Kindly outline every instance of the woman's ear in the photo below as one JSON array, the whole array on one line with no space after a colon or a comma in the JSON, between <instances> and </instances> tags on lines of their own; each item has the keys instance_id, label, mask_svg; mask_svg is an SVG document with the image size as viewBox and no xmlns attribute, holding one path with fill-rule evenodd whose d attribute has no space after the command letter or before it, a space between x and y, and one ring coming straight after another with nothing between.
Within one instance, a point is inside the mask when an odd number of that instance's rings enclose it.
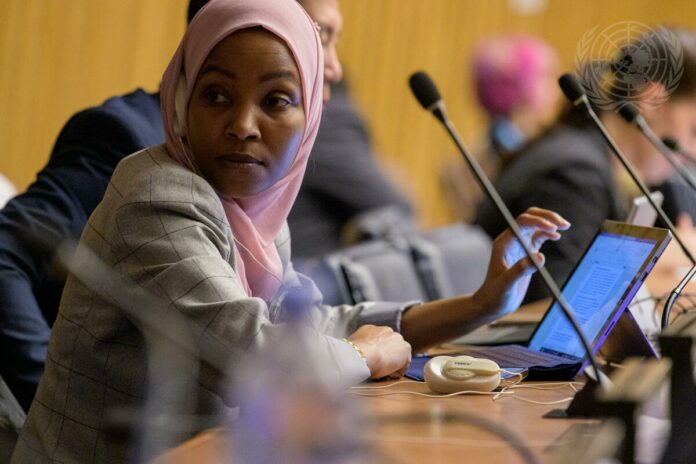
<instances>
[{"instance_id":1,"label":"woman's ear","mask_svg":"<svg viewBox=\"0 0 696 464\"><path fill-rule=\"evenodd\" d=\"M174 113L173 130L180 139L185 139L186 129L185 116L186 118L186 80L184 75L180 74L176 87L174 105Z\"/></svg>"}]
</instances>

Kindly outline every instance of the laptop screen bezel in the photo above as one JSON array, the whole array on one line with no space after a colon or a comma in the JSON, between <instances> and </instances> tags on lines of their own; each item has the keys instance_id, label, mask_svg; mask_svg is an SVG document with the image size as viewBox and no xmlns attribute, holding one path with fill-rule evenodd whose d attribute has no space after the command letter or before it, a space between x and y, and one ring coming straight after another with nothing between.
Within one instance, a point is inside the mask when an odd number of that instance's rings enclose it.
<instances>
[{"instance_id":1,"label":"laptop screen bezel","mask_svg":"<svg viewBox=\"0 0 696 464\"><path fill-rule=\"evenodd\" d=\"M641 239L654 240L655 243L651 251L637 272L626 290L593 340L589 340L593 354L597 352L613 326L629 304L671 239L671 233L666 229L652 227L638 226L616 221L606 220L594 236L561 287L561 293L563 293L567 284L581 265L587 254L601 234L606 233ZM528 341L527 346L531 345L544 321L549 317L557 300L553 299ZM559 356L567 358L571 362L584 362L587 358L586 354L582 359L566 353L553 353Z\"/></svg>"}]
</instances>

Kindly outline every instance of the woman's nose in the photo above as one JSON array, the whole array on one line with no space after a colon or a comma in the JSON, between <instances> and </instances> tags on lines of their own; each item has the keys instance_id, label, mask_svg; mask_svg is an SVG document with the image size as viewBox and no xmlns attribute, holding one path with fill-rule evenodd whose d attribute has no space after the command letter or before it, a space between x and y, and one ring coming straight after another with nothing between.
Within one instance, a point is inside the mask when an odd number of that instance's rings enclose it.
<instances>
[{"instance_id":1,"label":"woman's nose","mask_svg":"<svg viewBox=\"0 0 696 464\"><path fill-rule=\"evenodd\" d=\"M258 120L255 108L251 105L238 105L237 107L232 109L226 131L226 136L236 138L240 140L256 139L260 138L260 132Z\"/></svg>"}]
</instances>

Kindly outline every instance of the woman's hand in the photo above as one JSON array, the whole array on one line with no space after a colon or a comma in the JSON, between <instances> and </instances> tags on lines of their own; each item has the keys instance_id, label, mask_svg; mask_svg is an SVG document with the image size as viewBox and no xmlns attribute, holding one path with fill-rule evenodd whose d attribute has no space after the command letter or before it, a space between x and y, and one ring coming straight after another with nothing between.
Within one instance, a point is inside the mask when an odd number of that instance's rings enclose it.
<instances>
[{"instance_id":1,"label":"woman's hand","mask_svg":"<svg viewBox=\"0 0 696 464\"><path fill-rule=\"evenodd\" d=\"M532 274L537 270L531 261L526 255L523 248L509 228L495 239L486 278L481 287L473 296L481 308L485 308L493 316L497 318L512 312L518 308L527 290ZM535 256L543 265L544 261L544 255L537 250L548 240L556 240L560 238L559 230L567 230L571 225L558 214L548 210L532 207L519 216L516 221L523 235L535 252Z\"/></svg>"},{"instance_id":2,"label":"woman's hand","mask_svg":"<svg viewBox=\"0 0 696 464\"><path fill-rule=\"evenodd\" d=\"M400 378L406 371L411 361L411 346L403 339L402 335L394 331L389 327L369 325L362 325L348 339L359 348L365 356L373 379L388 377Z\"/></svg>"}]
</instances>

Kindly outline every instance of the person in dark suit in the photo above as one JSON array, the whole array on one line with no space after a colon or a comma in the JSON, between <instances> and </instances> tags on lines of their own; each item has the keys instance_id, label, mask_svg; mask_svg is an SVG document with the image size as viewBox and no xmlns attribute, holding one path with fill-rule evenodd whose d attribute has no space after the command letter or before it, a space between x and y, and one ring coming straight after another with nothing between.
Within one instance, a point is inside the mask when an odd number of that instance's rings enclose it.
<instances>
[{"instance_id":1,"label":"person in dark suit","mask_svg":"<svg viewBox=\"0 0 696 464\"><path fill-rule=\"evenodd\" d=\"M338 0L299 0L303 7L319 25L325 60L324 73L324 107L320 129L298 197L288 219L293 241L293 258L309 258L321 256L346 244L345 236L353 235L359 240L362 232L358 218L365 215L390 215L391 231L395 229L406 230L412 226L413 209L408 198L398 190L377 163L365 122L353 104L343 81L343 70L336 51L336 46L343 27Z\"/></svg>"},{"instance_id":2,"label":"person in dark suit","mask_svg":"<svg viewBox=\"0 0 696 464\"><path fill-rule=\"evenodd\" d=\"M560 284L564 281L605 219L624 220L630 198L641 194L615 159L599 132L589 118L581 111L567 109L552 128L525 146L504 165L496 181L496 186L514 215L531 206L553 209L574 224L561 241L547 244L544 250L547 268ZM670 80L669 73L655 72L644 76L646 83L633 90L633 95L622 96L619 87L609 93L619 102L625 99L639 105L646 119L660 137L670 136L687 150L692 151L696 144L696 74L696 34L686 30L661 28L638 40L662 40L660 34L670 34L666 42L679 41L683 54L682 75L676 86ZM659 186L673 176L673 168L636 129L628 125L613 111L598 111L600 118L648 186ZM504 229L505 225L490 200L484 199L478 207L475 221L492 237ZM550 296L540 277L535 276L524 301L533 301ZM671 198L667 197L666 208L677 218L679 206L670 204ZM682 233L692 241L696 231L690 226L685 226ZM689 193L683 204L693 205L693 191ZM667 255L660 260L663 264L676 258ZM659 61L660 66L671 66L667 60ZM642 48L638 42L633 49ZM672 94L666 93L672 86Z\"/></svg>"},{"instance_id":3,"label":"person in dark suit","mask_svg":"<svg viewBox=\"0 0 696 464\"><path fill-rule=\"evenodd\" d=\"M505 203L515 215L533 205L557 211L571 222L572 227L560 241L547 244L544 250L548 270L558 282L563 282L604 219L622 219L625 215L625 201L614 179L611 159L601 135L583 118L577 119L570 117L558 122L547 134L532 142L501 170L495 185ZM507 226L499 212L486 197L478 206L475 221L492 238ZM535 301L547 297L548 292L542 280L533 276L525 301Z\"/></svg>"},{"instance_id":4,"label":"person in dark suit","mask_svg":"<svg viewBox=\"0 0 696 464\"><path fill-rule=\"evenodd\" d=\"M55 318L65 279L53 266L53 256L58 245L65 241L78 239L87 219L101 200L115 166L127 154L161 142L164 136L160 119L159 95L138 90L128 95L107 100L103 105L80 112L73 116L61 131L46 166L38 173L36 181L22 194L10 201L0 213L0 374L24 408L28 409L42 373L51 326ZM42 244L33 243L25 238L30 234L40 239Z\"/></svg>"},{"instance_id":5,"label":"person in dark suit","mask_svg":"<svg viewBox=\"0 0 696 464\"><path fill-rule=\"evenodd\" d=\"M138 89L126 95L110 98L100 105L79 112L70 118L59 134L47 163L25 192L11 200L0 212L0 374L25 410L29 408L42 373L51 327L55 319L66 278L54 265L54 256L60 243L78 240L88 218L101 200L117 163L126 156L145 147L161 144L164 140L161 118L159 93L150 93ZM208 0L191 0L188 7L189 21Z\"/></svg>"},{"instance_id":6,"label":"person in dark suit","mask_svg":"<svg viewBox=\"0 0 696 464\"><path fill-rule=\"evenodd\" d=\"M413 227L413 209L408 199L397 189L379 166L372 150L371 141L364 122L352 102L345 85L335 85L330 100L324 107L320 129L298 197L288 219L293 241L293 255L295 259L317 257L333 251L347 244L345 238L354 223L358 237L365 227L355 220L361 215L380 215L391 214L393 219L389 231L397 227L402 231Z\"/></svg>"}]
</instances>

